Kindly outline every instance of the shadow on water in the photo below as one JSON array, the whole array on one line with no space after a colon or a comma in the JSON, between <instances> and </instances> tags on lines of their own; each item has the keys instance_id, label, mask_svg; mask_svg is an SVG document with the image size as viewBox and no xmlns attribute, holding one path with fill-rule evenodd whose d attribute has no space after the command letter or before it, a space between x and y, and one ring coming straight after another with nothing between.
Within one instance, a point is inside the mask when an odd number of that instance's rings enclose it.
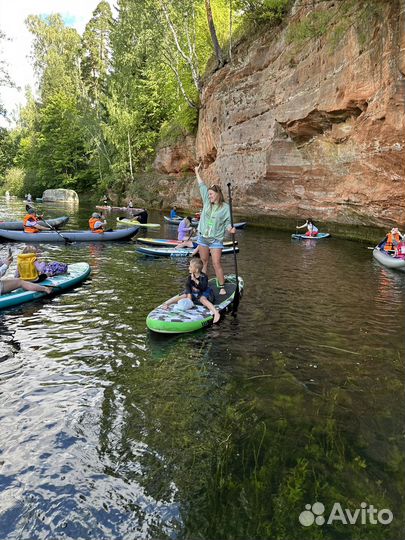
<instances>
[{"instance_id":1,"label":"shadow on water","mask_svg":"<svg viewBox=\"0 0 405 540\"><path fill-rule=\"evenodd\" d=\"M241 249L238 262L247 287L236 318L227 315L221 324L193 334L164 337L146 331L145 316L155 305L183 288L188 261L147 259L134 254L134 241L107 245L43 246L43 256L71 262L85 260L92 266L92 278L82 286L61 296L0 313L0 536L6 540L39 538L161 539L371 539L398 540L404 536L404 295L405 275L388 271L371 259L371 253L359 244L331 239L320 244L294 242L283 232L247 230L238 235ZM298 522L302 510L317 501L324 505L326 519L335 502L353 511L364 503L393 511L394 521L388 525L365 523L345 524L340 521L305 527ZM83 228L92 208L81 208L72 218L72 227ZM232 259L223 257L227 273L232 271ZM168 236L167 226L154 236Z\"/></svg>"}]
</instances>

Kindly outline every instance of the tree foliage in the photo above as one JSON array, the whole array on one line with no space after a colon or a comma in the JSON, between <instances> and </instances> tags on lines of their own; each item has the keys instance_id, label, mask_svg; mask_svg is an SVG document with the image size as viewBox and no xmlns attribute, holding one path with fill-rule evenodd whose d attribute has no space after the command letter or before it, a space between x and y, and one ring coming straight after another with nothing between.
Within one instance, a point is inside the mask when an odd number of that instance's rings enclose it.
<instances>
[{"instance_id":1,"label":"tree foliage","mask_svg":"<svg viewBox=\"0 0 405 540\"><path fill-rule=\"evenodd\" d=\"M219 69L231 60L232 34L245 19L280 18L289 4L288 0L170 0L118 0L114 18L108 1L100 0L81 37L75 29L66 26L60 14L29 16L26 23L33 36L32 59L38 81L38 96L27 95L27 104L21 112L18 129L18 148L7 161L1 153L1 144L5 149L10 142L7 137L0 141L0 175L5 175L8 168L16 166L24 170L26 183L31 193L40 194L43 189L65 186L82 191L94 186L103 191L113 186L115 190L126 189L134 177L134 171L147 169L152 162L159 143L174 140L196 131L204 75L207 70ZM0 81L4 72L0 63Z\"/></svg>"}]
</instances>

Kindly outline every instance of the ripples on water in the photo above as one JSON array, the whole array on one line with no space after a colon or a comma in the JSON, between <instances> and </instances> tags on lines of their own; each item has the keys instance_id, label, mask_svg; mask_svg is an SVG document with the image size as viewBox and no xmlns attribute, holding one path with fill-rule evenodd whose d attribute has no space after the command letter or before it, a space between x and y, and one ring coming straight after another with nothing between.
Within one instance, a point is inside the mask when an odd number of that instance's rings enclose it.
<instances>
[{"instance_id":1,"label":"ripples on water","mask_svg":"<svg viewBox=\"0 0 405 540\"><path fill-rule=\"evenodd\" d=\"M306 504L319 500L329 507L336 501L355 509L363 501L393 510L396 517L392 526L357 526L316 529L325 538L379 538L399 540L403 514L403 411L404 295L405 275L381 268L364 245L333 239L318 242L293 242L287 233L249 229L239 233L241 252L238 260L246 288L237 319L227 316L220 325L188 336L163 337L146 332L145 314L183 285L188 263L177 260L151 260L136 256L133 243L99 245L43 246L43 256L68 262L88 261L92 268L91 278L80 287L64 295L0 313L0 534L3 539L97 538L101 539L176 538L312 538L313 532L298 525L298 516ZM91 208L73 215L72 228L84 228ZM0 214L2 219L17 212L17 201ZM53 217L65 212L43 206ZM166 226L157 236L172 234L176 231ZM232 258L223 258L227 271L232 271Z\"/></svg>"}]
</instances>

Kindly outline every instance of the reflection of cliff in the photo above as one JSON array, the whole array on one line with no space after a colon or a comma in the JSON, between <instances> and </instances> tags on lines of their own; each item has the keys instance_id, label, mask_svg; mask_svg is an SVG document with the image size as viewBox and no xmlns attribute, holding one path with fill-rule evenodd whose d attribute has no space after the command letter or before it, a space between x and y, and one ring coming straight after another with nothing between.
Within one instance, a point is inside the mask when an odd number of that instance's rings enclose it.
<instances>
[{"instance_id":1,"label":"reflection of cliff","mask_svg":"<svg viewBox=\"0 0 405 540\"><path fill-rule=\"evenodd\" d=\"M237 184L235 201L242 212L259 211L265 214L289 217L310 212L313 218L347 223L383 225L392 221L404 222L405 196L403 185L405 164L405 122L404 101L405 79L405 33L399 30L405 26L405 12L398 1L374 3L368 10L360 5L355 12L341 13L329 21L327 30L321 37L306 40L299 44L286 40L292 25L305 22L314 2L301 1L286 27L260 37L250 45L241 45L235 54L233 63L216 72L204 86L196 145L196 157L204 162L206 178L226 184L229 180ZM181 154L178 144L173 150L173 163L167 146L158 156L156 166L163 173L178 173L179 166L192 168L194 159L189 139ZM188 190L182 185L179 203L187 203ZM322 2L326 11L337 9L336 2ZM345 17L351 21L336 44Z\"/></svg>"}]
</instances>

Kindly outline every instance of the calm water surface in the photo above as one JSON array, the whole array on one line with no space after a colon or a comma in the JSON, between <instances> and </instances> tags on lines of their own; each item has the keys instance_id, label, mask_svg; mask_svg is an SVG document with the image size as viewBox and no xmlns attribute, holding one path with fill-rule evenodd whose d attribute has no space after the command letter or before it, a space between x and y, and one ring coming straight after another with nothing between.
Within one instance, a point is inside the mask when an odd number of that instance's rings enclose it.
<instances>
[{"instance_id":1,"label":"calm water surface","mask_svg":"<svg viewBox=\"0 0 405 540\"><path fill-rule=\"evenodd\" d=\"M43 257L69 262L88 261L92 268L91 279L69 293L0 313L0 539L254 539L370 539L399 540L404 538L404 299L405 275L380 267L363 244L334 239L317 242L293 242L288 233L250 229L238 233L241 250L238 261L247 288L236 319L228 316L219 325L191 335L165 337L153 335L145 328L146 313L182 287L188 263L180 260L149 260L135 254L133 242L103 244L43 245ZM308 503L323 502L326 518L335 502L354 511L362 502L393 511L394 521L388 525L336 523L303 527L297 519ZM71 214L70 228L86 228L91 206L76 209L42 205L48 217ZM23 201L0 199L0 220L23 215ZM154 236L175 236L176 229L166 225ZM226 270L232 272L232 258L223 257ZM6 244L0 244L0 255L6 253ZM149 220L163 220L157 212Z\"/></svg>"}]
</instances>

